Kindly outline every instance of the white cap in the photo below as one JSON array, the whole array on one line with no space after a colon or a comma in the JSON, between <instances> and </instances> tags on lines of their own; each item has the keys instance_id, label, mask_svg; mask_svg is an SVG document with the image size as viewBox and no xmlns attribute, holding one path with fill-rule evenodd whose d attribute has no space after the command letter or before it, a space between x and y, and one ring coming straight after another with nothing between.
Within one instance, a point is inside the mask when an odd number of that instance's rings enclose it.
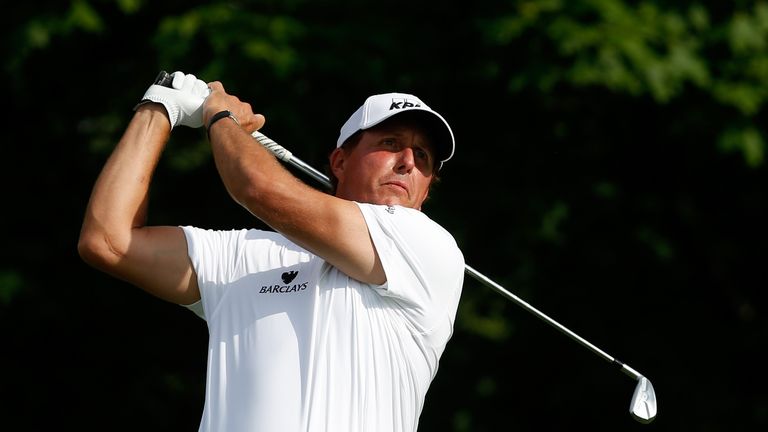
<instances>
[{"instance_id":1,"label":"white cap","mask_svg":"<svg viewBox=\"0 0 768 432\"><path fill-rule=\"evenodd\" d=\"M433 143L436 154L436 158L441 164L453 156L455 145L453 133L447 122L441 115L434 111L414 95L401 93L388 93L369 96L365 102L347 121L342 127L337 142L337 147L341 147L344 142L355 133L372 127L397 114L414 111L419 111L425 113L425 119L438 120L434 122L439 135L434 138L438 142Z\"/></svg>"}]
</instances>

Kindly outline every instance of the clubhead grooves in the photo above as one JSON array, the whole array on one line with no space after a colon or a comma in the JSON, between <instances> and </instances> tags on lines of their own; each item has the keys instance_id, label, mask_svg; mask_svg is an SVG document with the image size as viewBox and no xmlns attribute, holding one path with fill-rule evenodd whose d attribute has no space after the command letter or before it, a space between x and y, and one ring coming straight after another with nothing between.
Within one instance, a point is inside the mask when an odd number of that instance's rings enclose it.
<instances>
[{"instance_id":1,"label":"clubhead grooves","mask_svg":"<svg viewBox=\"0 0 768 432\"><path fill-rule=\"evenodd\" d=\"M657 413L657 404L655 391L650 381L646 377L640 376L631 401L629 410L631 414L638 422L646 424L652 422Z\"/></svg>"}]
</instances>

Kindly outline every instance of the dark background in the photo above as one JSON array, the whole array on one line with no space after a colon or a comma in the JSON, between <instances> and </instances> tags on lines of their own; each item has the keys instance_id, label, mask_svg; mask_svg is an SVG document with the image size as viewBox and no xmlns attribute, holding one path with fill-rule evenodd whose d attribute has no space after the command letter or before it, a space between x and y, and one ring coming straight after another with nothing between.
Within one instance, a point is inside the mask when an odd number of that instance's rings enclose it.
<instances>
[{"instance_id":1,"label":"dark background","mask_svg":"<svg viewBox=\"0 0 768 432\"><path fill-rule=\"evenodd\" d=\"M420 431L579 430L697 431L766 430L768 423L766 360L766 151L768 84L768 2L723 1L521 0L460 3L401 1L117 1L21 2L6 10L2 36L4 103L0 283L0 371L0 429L10 431L55 430L196 430L202 409L207 336L204 322L179 306L165 303L85 265L75 252L80 225L93 182L132 114L132 108L160 70L192 72L205 81L218 80L268 118L264 132L321 170L342 124L370 93L397 91L414 93L449 119L458 147L424 211L454 234L467 263L651 380L659 398L659 417L648 426L635 422L627 412L635 381L519 307L467 276L453 338L447 347L421 416ZM229 199L214 169L203 130L180 128L175 131L154 178L149 223L219 228L264 227Z\"/></svg>"}]
</instances>

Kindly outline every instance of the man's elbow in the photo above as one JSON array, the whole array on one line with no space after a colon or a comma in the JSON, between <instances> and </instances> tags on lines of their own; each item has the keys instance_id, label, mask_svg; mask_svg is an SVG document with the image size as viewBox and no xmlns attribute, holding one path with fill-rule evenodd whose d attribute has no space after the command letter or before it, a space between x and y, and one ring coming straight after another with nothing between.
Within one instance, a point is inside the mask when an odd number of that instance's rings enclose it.
<instances>
[{"instance_id":1,"label":"man's elbow","mask_svg":"<svg viewBox=\"0 0 768 432\"><path fill-rule=\"evenodd\" d=\"M104 233L92 232L85 230L81 234L77 246L78 253L83 261L92 266L103 271L108 271L116 266L121 259L122 255L118 249L114 247L114 243L110 240L109 236Z\"/></svg>"}]
</instances>

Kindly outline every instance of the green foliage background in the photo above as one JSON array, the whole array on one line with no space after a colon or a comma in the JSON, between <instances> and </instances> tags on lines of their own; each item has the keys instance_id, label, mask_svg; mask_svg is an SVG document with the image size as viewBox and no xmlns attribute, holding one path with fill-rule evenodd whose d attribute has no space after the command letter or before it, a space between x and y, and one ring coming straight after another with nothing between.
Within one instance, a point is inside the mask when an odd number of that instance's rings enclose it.
<instances>
[{"instance_id":1,"label":"green foliage background","mask_svg":"<svg viewBox=\"0 0 768 432\"><path fill-rule=\"evenodd\" d=\"M265 133L321 169L344 120L370 94L389 91L414 92L449 119L457 138L457 149L424 211L453 233L470 264L561 323L652 379L659 397L659 416L650 426L634 423L627 411L634 383L610 365L467 276L455 331L425 404L420 431L573 430L765 430L768 424L766 316L768 72L768 1L502 0L467 3L403 1L369 2L340 0L207 1L77 0L25 2L6 10L2 36L3 82L7 93L2 150L3 229L0 268L0 325L2 329L0 412L1 430L196 430L202 408L207 332L203 322L178 306L167 304L85 265L75 253L79 226L94 179L129 119L133 107L159 70L182 70L208 80L217 80L268 117ZM214 169L204 134L200 130L176 129L154 180L149 223L223 228L264 227L228 198Z\"/></svg>"}]
</instances>

